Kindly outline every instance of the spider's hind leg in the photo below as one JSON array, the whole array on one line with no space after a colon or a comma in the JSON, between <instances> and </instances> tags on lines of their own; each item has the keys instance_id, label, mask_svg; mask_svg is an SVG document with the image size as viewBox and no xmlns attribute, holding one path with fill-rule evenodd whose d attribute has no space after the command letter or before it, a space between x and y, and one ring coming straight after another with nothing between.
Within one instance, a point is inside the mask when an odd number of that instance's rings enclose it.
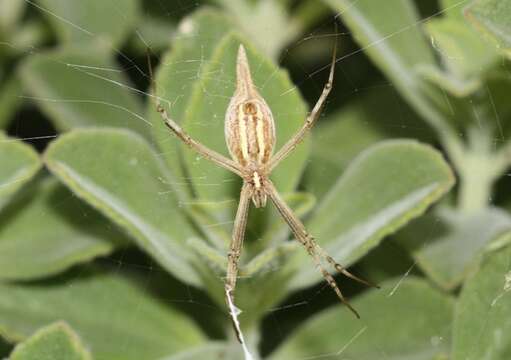
<instances>
[{"instance_id":1,"label":"spider's hind leg","mask_svg":"<svg viewBox=\"0 0 511 360\"><path fill-rule=\"evenodd\" d=\"M334 260L327 252L316 243L314 241L314 243L316 247L319 251L322 257L338 271L347 277L354 280L367 286L376 288L380 288L381 287L361 278L351 273L345 268Z\"/></svg>"},{"instance_id":2,"label":"spider's hind leg","mask_svg":"<svg viewBox=\"0 0 511 360\"><path fill-rule=\"evenodd\" d=\"M348 307L355 315L358 319L360 317L359 313L354 309L343 295L334 278L323 266L321 259L321 257L325 252L315 241L313 237L309 233L304 232L303 236L299 237L295 232L297 239L306 249L308 253L312 258L316 266L320 271L324 278L328 284L334 291L342 303ZM318 249L320 250L318 254Z\"/></svg>"},{"instance_id":3,"label":"spider's hind leg","mask_svg":"<svg viewBox=\"0 0 511 360\"><path fill-rule=\"evenodd\" d=\"M285 203L276 190L271 181L267 181L266 187L270 198L283 218L288 224L297 240L303 245L308 253L312 258L316 266L321 272L327 282L334 291L344 305L345 304L358 318L360 317L356 310L350 305L343 295L332 275L327 271L323 265L324 260L346 276L369 286L375 286L361 279L350 273L339 264L335 262L333 258L326 253L315 241L313 237L308 233L304 225L294 214L287 204Z\"/></svg>"}]
</instances>

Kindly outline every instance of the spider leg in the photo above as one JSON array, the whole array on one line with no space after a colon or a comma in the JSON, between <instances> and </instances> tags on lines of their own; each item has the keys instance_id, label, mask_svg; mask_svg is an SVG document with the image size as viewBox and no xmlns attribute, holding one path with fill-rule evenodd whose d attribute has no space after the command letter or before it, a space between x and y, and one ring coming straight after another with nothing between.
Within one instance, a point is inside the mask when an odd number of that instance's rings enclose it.
<instances>
[{"instance_id":1,"label":"spider leg","mask_svg":"<svg viewBox=\"0 0 511 360\"><path fill-rule=\"evenodd\" d=\"M381 287L368 281L360 278L346 270L343 266L336 262L331 256L327 254L325 250L322 248L316 243L316 248L317 248L322 255L337 271L341 273L347 277L352 279L365 285L369 287L379 288Z\"/></svg>"},{"instance_id":2,"label":"spider leg","mask_svg":"<svg viewBox=\"0 0 511 360\"><path fill-rule=\"evenodd\" d=\"M248 213L251 197L251 188L249 184L244 183L241 190L240 198L234 224L232 238L228 255L228 261L225 284L225 293L227 306L230 310L230 314L237 337L240 342L243 343L242 335L236 315L234 305L234 292L236 284L238 269L238 263L241 253L248 215Z\"/></svg>"},{"instance_id":3,"label":"spider leg","mask_svg":"<svg viewBox=\"0 0 511 360\"><path fill-rule=\"evenodd\" d=\"M271 159L269 165L269 173L284 159L302 142L307 133L314 125L319 118L327 98L333 86L333 82L336 59L337 47L337 42L336 40L334 47L328 80L324 87L321 95L310 113L307 117L303 126L296 132L294 136L287 141L282 147ZM336 34L337 32L337 25L336 27Z\"/></svg>"},{"instance_id":4,"label":"spider leg","mask_svg":"<svg viewBox=\"0 0 511 360\"><path fill-rule=\"evenodd\" d=\"M309 234L301 221L297 218L289 207L280 196L272 183L268 180L265 185L269 196L272 201L281 215L288 224L297 240L303 245L308 253L312 258L316 266L318 267L326 281L335 292L342 303L346 305L355 315L358 318L360 318L359 314L349 303L343 295L332 275L324 268L321 260L324 259L336 269L348 277L369 286L375 286L367 282L350 273L330 256L315 241L313 237Z\"/></svg>"},{"instance_id":5,"label":"spider leg","mask_svg":"<svg viewBox=\"0 0 511 360\"><path fill-rule=\"evenodd\" d=\"M221 154L205 146L191 137L170 117L166 109L161 103L161 98L156 95L156 89L149 53L147 55L150 81L153 95L150 95L154 101L156 106L156 110L159 114L167 127L174 134L189 147L205 158L230 171L240 176L241 176L241 170L237 163Z\"/></svg>"}]
</instances>

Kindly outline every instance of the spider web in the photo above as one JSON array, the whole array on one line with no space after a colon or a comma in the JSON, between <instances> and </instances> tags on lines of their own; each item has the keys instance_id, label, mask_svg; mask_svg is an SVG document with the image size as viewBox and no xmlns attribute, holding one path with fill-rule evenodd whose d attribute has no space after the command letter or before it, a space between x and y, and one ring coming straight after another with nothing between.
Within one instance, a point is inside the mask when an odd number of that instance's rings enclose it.
<instances>
[{"instance_id":1,"label":"spider web","mask_svg":"<svg viewBox=\"0 0 511 360\"><path fill-rule=\"evenodd\" d=\"M398 135L428 133L428 126L423 123L411 124L405 120L409 109L395 88L394 84L384 77L356 44L347 28L342 27L337 35L332 32L333 16L330 14L284 48L280 57L280 64L289 69L295 86L287 91L301 93L311 108L321 91L327 77L332 38L338 35L343 45L342 54L337 58L336 81L326 111L320 121L328 121L330 115L347 104L358 99L364 100L368 94L390 94L402 114L401 118L381 117L378 126ZM196 321L213 340L225 338L224 329L217 323L226 317L226 309L217 305L202 291L176 280L147 256L133 248L119 250L111 256L96 260L94 264L81 265L78 269L84 272L98 264L114 272L134 274L139 285L165 303L178 308ZM268 310L262 326L263 335L261 349L263 355L269 354L306 320L326 308L338 303L327 284L322 283L313 287L293 293L276 306ZM8 133L30 143L40 150L60 136L45 115L33 108L23 108L17 115ZM392 274L399 276L390 292L381 295L381 302L389 301L411 274L417 271L416 263L396 245L390 242L386 242L366 257L358 267L369 272L379 271L370 262L389 253L394 255ZM142 59L134 56L130 51L123 48L112 48L123 70L136 85L114 84L124 90L147 98L148 74ZM162 18L174 22L203 5L193 1L168 1L158 0L152 5L158 9ZM86 24L76 24L60 15L59 9L48 9L33 1L25 0L32 12L54 17L63 24L95 37ZM337 353L326 352L312 357L319 359L325 358L346 359L343 354L361 336L371 330L363 318L359 329L348 342L338 344ZM364 289L346 283L345 279L336 276L349 298L354 298ZM90 64L59 64L63 70L70 66L77 71L88 72ZM136 27L131 35L151 48L150 42ZM151 126L144 114L131 114L141 122ZM122 8L112 16L114 20L123 23ZM232 227L232 221L226 220L210 226ZM37 101L64 102L69 100L52 98L44 99L38 98ZM45 48L31 48L27 54L42 53ZM144 315L136 307L131 315L134 319ZM448 334L438 334L431 342L440 342ZM201 179L204 186L222 186L217 183L210 184L207 178ZM328 168L317 168L313 170L328 176ZM267 271L278 273L282 269L278 264ZM387 36L389 38L412 28L404 28ZM435 12L425 9L422 14L424 19ZM118 104L106 102L105 106L125 108ZM207 63L201 57L187 61ZM102 68L104 74L118 69ZM25 94L19 95L28 102L31 98ZM315 191L305 188L306 182L300 185L304 191ZM105 220L105 229L111 229L111 224ZM16 44L0 43L0 46L16 46ZM503 141L503 136L494 139L496 143ZM181 183L185 184L191 179L183 178ZM73 286L73 278L70 278L68 286ZM276 113L277 129L280 114ZM219 277L218 283L221 288L223 279ZM112 83L105 76L104 83ZM161 53L157 53L155 57L160 60ZM172 103L177 99L165 99ZM175 141L169 133L169 141ZM421 21L413 26L422 26ZM208 93L205 97L217 95ZM82 216L87 217L87 209ZM216 321L206 321L210 317ZM89 101L85 98L76 100ZM116 294L112 294L113 302Z\"/></svg>"}]
</instances>

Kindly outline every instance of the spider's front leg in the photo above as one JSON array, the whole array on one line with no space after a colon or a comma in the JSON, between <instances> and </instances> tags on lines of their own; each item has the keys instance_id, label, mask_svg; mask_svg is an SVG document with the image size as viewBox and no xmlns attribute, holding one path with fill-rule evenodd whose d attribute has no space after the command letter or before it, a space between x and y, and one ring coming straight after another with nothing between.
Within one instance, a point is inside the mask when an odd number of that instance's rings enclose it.
<instances>
[{"instance_id":1,"label":"spider's front leg","mask_svg":"<svg viewBox=\"0 0 511 360\"><path fill-rule=\"evenodd\" d=\"M210 160L220 166L240 176L241 176L241 169L238 163L209 148L195 140L178 125L170 116L161 102L161 98L156 93L156 85L153 77L153 73L149 53L148 54L148 59L149 76L153 95L150 97L155 100L156 110L169 130L178 138L189 147L205 158Z\"/></svg>"},{"instance_id":2,"label":"spider's front leg","mask_svg":"<svg viewBox=\"0 0 511 360\"><path fill-rule=\"evenodd\" d=\"M288 140L276 154L271 158L269 166L269 173L295 149L297 145L301 143L307 133L314 125L319 118L328 96L331 91L333 85L335 65L336 61L337 43L335 43L332 58L328 80L324 87L321 95L310 113L307 117L305 122L302 127L295 134L292 138Z\"/></svg>"},{"instance_id":3,"label":"spider's front leg","mask_svg":"<svg viewBox=\"0 0 511 360\"><path fill-rule=\"evenodd\" d=\"M158 97L156 97L157 105L157 110L167 127L182 141L188 146L205 158L210 160L220 166L240 176L241 176L241 170L238 164L232 160L209 148L189 136L176 122L171 119L163 106L162 106Z\"/></svg>"}]
</instances>

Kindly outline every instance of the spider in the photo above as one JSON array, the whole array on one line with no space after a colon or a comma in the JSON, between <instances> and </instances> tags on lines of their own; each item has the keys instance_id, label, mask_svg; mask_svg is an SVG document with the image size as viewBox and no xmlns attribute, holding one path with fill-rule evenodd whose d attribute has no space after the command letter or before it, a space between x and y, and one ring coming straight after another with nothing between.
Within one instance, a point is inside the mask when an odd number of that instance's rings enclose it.
<instances>
[{"instance_id":1,"label":"spider","mask_svg":"<svg viewBox=\"0 0 511 360\"><path fill-rule=\"evenodd\" d=\"M228 255L228 262L225 281L225 290L226 302L230 309L234 308L234 292L237 280L238 264L242 249L250 202L257 208L266 206L268 196L297 239L302 244L327 282L344 304L359 318L359 314L349 303L343 295L332 276L324 267L324 261L345 276L368 286L378 287L350 273L317 244L314 239L307 231L304 225L284 201L269 178L273 169L295 149L318 119L327 98L332 88L336 55L335 45L328 79L317 102L307 117L303 126L273 155L273 150L276 140L274 119L271 110L253 82L245 49L241 44L238 51L236 66L236 88L227 109L225 119L225 138L231 159L207 147L190 137L170 116L162 105L159 97L155 95L156 109L167 127L183 142L203 157L241 177L243 181L232 233L232 238ZM154 84L151 66L149 62L149 74L154 89ZM231 311L231 317L237 330L235 315Z\"/></svg>"}]
</instances>

